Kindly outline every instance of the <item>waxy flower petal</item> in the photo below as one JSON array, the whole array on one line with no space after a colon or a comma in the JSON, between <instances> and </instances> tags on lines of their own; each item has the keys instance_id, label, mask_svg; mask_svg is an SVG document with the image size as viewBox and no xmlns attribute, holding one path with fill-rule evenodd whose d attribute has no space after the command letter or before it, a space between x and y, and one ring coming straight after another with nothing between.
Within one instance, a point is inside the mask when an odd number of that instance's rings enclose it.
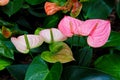
<instances>
[{"instance_id":1,"label":"waxy flower petal","mask_svg":"<svg viewBox=\"0 0 120 80\"><path fill-rule=\"evenodd\" d=\"M97 26L99 22L99 20L97 19L89 19L91 20L87 20L82 24L80 26L78 29L79 29L79 35L86 36L88 36Z\"/></svg>"},{"instance_id":2,"label":"waxy flower petal","mask_svg":"<svg viewBox=\"0 0 120 80\"><path fill-rule=\"evenodd\" d=\"M9 0L0 0L0 6L4 6L8 4L9 2Z\"/></svg>"},{"instance_id":3,"label":"waxy flower petal","mask_svg":"<svg viewBox=\"0 0 120 80\"><path fill-rule=\"evenodd\" d=\"M11 38L11 41L19 52L24 53L28 53L29 51L29 49L27 47L24 35L20 36L18 38L14 37ZM43 42L44 41L42 37L38 35L27 35L28 40L30 47L30 49L40 46Z\"/></svg>"},{"instance_id":4,"label":"waxy flower petal","mask_svg":"<svg viewBox=\"0 0 120 80\"><path fill-rule=\"evenodd\" d=\"M41 35L46 43L51 43L51 36L50 29L43 29L45 30L41 30L39 34L40 34L40 37Z\"/></svg>"},{"instance_id":5,"label":"waxy flower petal","mask_svg":"<svg viewBox=\"0 0 120 80\"><path fill-rule=\"evenodd\" d=\"M103 46L107 41L109 37L111 29L110 25L110 21L104 20L99 20L97 19L98 22L96 28L95 27L94 31L92 31L89 35L87 39L87 41L90 46L95 48ZM95 20L94 19L94 21L95 21Z\"/></svg>"},{"instance_id":6,"label":"waxy flower petal","mask_svg":"<svg viewBox=\"0 0 120 80\"><path fill-rule=\"evenodd\" d=\"M52 29L45 29L41 31L40 32L40 37L41 35L44 39L46 43L50 43L55 42L63 41L67 39L67 37L62 34L61 31L55 28L50 28Z\"/></svg>"},{"instance_id":7,"label":"waxy flower petal","mask_svg":"<svg viewBox=\"0 0 120 80\"><path fill-rule=\"evenodd\" d=\"M75 34L79 34L78 31L78 29L83 22L84 21L81 21L77 19L67 16L65 16L60 22L58 26L59 30L66 36L69 37L71 37Z\"/></svg>"}]
</instances>

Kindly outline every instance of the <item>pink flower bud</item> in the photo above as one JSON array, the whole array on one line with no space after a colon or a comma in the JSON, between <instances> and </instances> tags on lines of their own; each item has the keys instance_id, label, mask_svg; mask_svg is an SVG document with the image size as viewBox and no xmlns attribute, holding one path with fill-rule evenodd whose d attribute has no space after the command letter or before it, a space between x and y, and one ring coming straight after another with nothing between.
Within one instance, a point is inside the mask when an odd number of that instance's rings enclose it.
<instances>
[{"instance_id":1,"label":"pink flower bud","mask_svg":"<svg viewBox=\"0 0 120 80\"><path fill-rule=\"evenodd\" d=\"M19 52L24 53L28 53L29 51L29 49L27 47L24 35L20 36L18 38L12 37L11 36L11 41ZM40 46L43 42L43 40L41 36L37 35L27 35L28 40L30 47L30 49Z\"/></svg>"},{"instance_id":2,"label":"pink flower bud","mask_svg":"<svg viewBox=\"0 0 120 80\"><path fill-rule=\"evenodd\" d=\"M55 28L50 28L52 29L45 29L41 31L40 32L40 37L41 35L44 39L46 43L50 43L55 42L63 41L67 39L67 37L62 34L60 30L59 32L59 30Z\"/></svg>"},{"instance_id":3,"label":"pink flower bud","mask_svg":"<svg viewBox=\"0 0 120 80\"><path fill-rule=\"evenodd\" d=\"M75 34L79 34L78 31L78 29L83 22L84 21L81 21L77 19L67 16L65 16L60 22L58 26L59 30L66 36L69 37L71 37Z\"/></svg>"},{"instance_id":4,"label":"pink flower bud","mask_svg":"<svg viewBox=\"0 0 120 80\"><path fill-rule=\"evenodd\" d=\"M88 36L87 41L90 46L95 48L103 46L107 41L109 37L111 29L110 25L110 21L97 19L92 20L95 22L96 20L97 27L96 25L95 29L92 30ZM88 28L90 29L89 26Z\"/></svg>"},{"instance_id":5,"label":"pink flower bud","mask_svg":"<svg viewBox=\"0 0 120 80\"><path fill-rule=\"evenodd\" d=\"M4 6L8 4L9 2L9 0L0 0L0 6Z\"/></svg>"}]
</instances>

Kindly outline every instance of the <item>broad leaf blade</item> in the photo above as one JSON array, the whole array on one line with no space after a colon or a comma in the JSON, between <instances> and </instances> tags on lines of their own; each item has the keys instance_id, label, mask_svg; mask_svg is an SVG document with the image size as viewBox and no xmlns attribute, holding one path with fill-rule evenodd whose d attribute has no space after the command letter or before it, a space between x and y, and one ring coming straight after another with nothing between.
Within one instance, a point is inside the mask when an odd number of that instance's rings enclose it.
<instances>
[{"instance_id":1,"label":"broad leaf blade","mask_svg":"<svg viewBox=\"0 0 120 80\"><path fill-rule=\"evenodd\" d=\"M92 48L88 47L86 47L82 48L79 52L79 65L84 66L89 66L92 60L93 52L92 53Z\"/></svg>"},{"instance_id":2,"label":"broad leaf blade","mask_svg":"<svg viewBox=\"0 0 120 80\"><path fill-rule=\"evenodd\" d=\"M95 63L95 67L100 70L105 72L106 73L111 75L115 77L119 80L120 80L120 55L118 54L110 54L106 55L99 57Z\"/></svg>"},{"instance_id":3,"label":"broad leaf blade","mask_svg":"<svg viewBox=\"0 0 120 80\"><path fill-rule=\"evenodd\" d=\"M62 64L58 62L54 64L51 69L45 80L60 80L60 78L62 71Z\"/></svg>"},{"instance_id":4,"label":"broad leaf blade","mask_svg":"<svg viewBox=\"0 0 120 80\"><path fill-rule=\"evenodd\" d=\"M72 66L65 68L63 72L62 80L116 80L114 79L109 75L99 71L95 69L84 68L79 66Z\"/></svg>"},{"instance_id":5,"label":"broad leaf blade","mask_svg":"<svg viewBox=\"0 0 120 80\"><path fill-rule=\"evenodd\" d=\"M96 18L107 19L108 15L111 13L112 9L112 7L107 3L103 0L96 0L98 1L94 0L91 0L83 4L83 11L86 12L85 18L87 19L88 18Z\"/></svg>"},{"instance_id":6,"label":"broad leaf blade","mask_svg":"<svg viewBox=\"0 0 120 80\"><path fill-rule=\"evenodd\" d=\"M2 70L6 68L7 66L11 65L12 61L11 61L8 59L0 57L0 70Z\"/></svg>"},{"instance_id":7,"label":"broad leaf blade","mask_svg":"<svg viewBox=\"0 0 120 80\"><path fill-rule=\"evenodd\" d=\"M17 80L24 80L25 74L28 67L28 65L10 65L12 66L8 66L7 69L12 76Z\"/></svg>"},{"instance_id":8,"label":"broad leaf blade","mask_svg":"<svg viewBox=\"0 0 120 80\"><path fill-rule=\"evenodd\" d=\"M120 34L119 32L112 31L110 35L109 39L105 45L103 46L106 47L113 47L120 46L120 36L119 38Z\"/></svg>"},{"instance_id":9,"label":"broad leaf blade","mask_svg":"<svg viewBox=\"0 0 120 80\"><path fill-rule=\"evenodd\" d=\"M2 9L4 13L8 15L9 17L16 13L17 12L22 8L24 0L12 0L14 1L10 1L9 4L4 7L2 8L4 9Z\"/></svg>"},{"instance_id":10,"label":"broad leaf blade","mask_svg":"<svg viewBox=\"0 0 120 80\"><path fill-rule=\"evenodd\" d=\"M44 28L49 28L56 27L60 18L61 15L57 14L54 15L46 17L43 25Z\"/></svg>"},{"instance_id":11,"label":"broad leaf blade","mask_svg":"<svg viewBox=\"0 0 120 80\"><path fill-rule=\"evenodd\" d=\"M14 59L14 55L13 50L8 48L1 40L0 42L0 55L11 59Z\"/></svg>"},{"instance_id":12,"label":"broad leaf blade","mask_svg":"<svg viewBox=\"0 0 120 80\"><path fill-rule=\"evenodd\" d=\"M26 73L25 80L45 80L45 79L49 72L47 65L39 56L35 57L34 59L28 68L28 69Z\"/></svg>"}]
</instances>

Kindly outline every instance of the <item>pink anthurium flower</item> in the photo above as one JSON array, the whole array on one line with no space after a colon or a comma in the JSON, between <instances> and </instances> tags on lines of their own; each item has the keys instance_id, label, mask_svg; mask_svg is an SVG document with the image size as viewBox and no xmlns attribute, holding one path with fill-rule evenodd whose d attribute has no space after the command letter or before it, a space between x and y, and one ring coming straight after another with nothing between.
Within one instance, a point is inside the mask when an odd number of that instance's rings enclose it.
<instances>
[{"instance_id":1,"label":"pink anthurium flower","mask_svg":"<svg viewBox=\"0 0 120 80\"><path fill-rule=\"evenodd\" d=\"M71 37L75 34L79 34L78 31L78 29L83 22L84 21L81 21L77 19L73 18L69 16L65 16L60 22L58 25L59 30L66 36L69 37Z\"/></svg>"},{"instance_id":2,"label":"pink anthurium flower","mask_svg":"<svg viewBox=\"0 0 120 80\"><path fill-rule=\"evenodd\" d=\"M39 32L41 33L38 34L41 34L39 35L43 37L45 42L48 43L56 42L63 41L67 39L67 37L61 33L61 31L55 28L50 28L52 29L45 29Z\"/></svg>"},{"instance_id":3,"label":"pink anthurium flower","mask_svg":"<svg viewBox=\"0 0 120 80\"><path fill-rule=\"evenodd\" d=\"M29 52L29 48L28 50L27 46L24 35L20 36L18 38L14 37L11 37L11 41L19 52L24 53L28 53ZM30 49L40 46L43 42L44 41L42 37L38 35L27 35L28 40L30 48Z\"/></svg>"},{"instance_id":4,"label":"pink anthurium flower","mask_svg":"<svg viewBox=\"0 0 120 80\"><path fill-rule=\"evenodd\" d=\"M90 46L95 48L103 46L107 41L109 37L111 29L110 25L110 21L97 19L93 19L94 22L95 20L97 25L94 25L95 27L90 33L88 36L87 41ZM86 28L87 28L87 27L86 26ZM89 27L88 26L88 28L89 28Z\"/></svg>"},{"instance_id":5,"label":"pink anthurium flower","mask_svg":"<svg viewBox=\"0 0 120 80\"><path fill-rule=\"evenodd\" d=\"M78 29L79 33L79 35L84 36L88 36L93 30L94 32L94 28L95 30L99 22L99 20L97 19L89 19L91 20L86 20L83 24L82 23Z\"/></svg>"}]
</instances>

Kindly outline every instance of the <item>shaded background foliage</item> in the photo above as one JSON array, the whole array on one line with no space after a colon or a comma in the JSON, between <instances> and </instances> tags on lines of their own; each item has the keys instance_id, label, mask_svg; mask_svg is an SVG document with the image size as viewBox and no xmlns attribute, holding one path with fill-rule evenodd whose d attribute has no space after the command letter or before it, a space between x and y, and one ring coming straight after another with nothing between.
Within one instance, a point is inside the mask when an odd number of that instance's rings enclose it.
<instances>
[{"instance_id":1,"label":"shaded background foliage","mask_svg":"<svg viewBox=\"0 0 120 80\"><path fill-rule=\"evenodd\" d=\"M70 38L65 41L71 48L73 52L74 57L76 61L71 62L63 64L59 63L51 64L44 61L39 57L37 56L43 51L48 50L48 44L45 43L41 46L35 49L31 50L32 54L34 58L33 58L29 55L19 53L15 48L12 43L11 44L10 38L5 38L3 34L1 32L0 37L0 68L1 72L0 73L0 77L5 80L11 79L12 80L11 75L17 80L33 80L31 79L38 80L74 80L72 79L81 80L91 80L93 79L98 80L96 79L105 80L119 80L120 78L119 73L120 75L120 61L119 63L120 55L120 24L120 0L109 0L111 1L105 0L80 0L80 1L83 5L83 7L80 13L76 18L83 20L90 19L109 19L111 22L112 31L108 41L103 47L95 49L90 47L86 44L86 37L80 37L74 36ZM46 15L45 11L44 10L44 5L46 1L54 2L61 6L65 4L66 0L10 0L9 4L0 8L0 27L4 26L9 29L12 33L11 37L12 36L18 36L24 34L34 34L35 30L39 28L48 28L57 27L57 26L59 22L64 16L65 15L69 15L70 12L64 13L60 11L55 14L50 16ZM7 79L4 78L6 77Z\"/></svg>"}]
</instances>

